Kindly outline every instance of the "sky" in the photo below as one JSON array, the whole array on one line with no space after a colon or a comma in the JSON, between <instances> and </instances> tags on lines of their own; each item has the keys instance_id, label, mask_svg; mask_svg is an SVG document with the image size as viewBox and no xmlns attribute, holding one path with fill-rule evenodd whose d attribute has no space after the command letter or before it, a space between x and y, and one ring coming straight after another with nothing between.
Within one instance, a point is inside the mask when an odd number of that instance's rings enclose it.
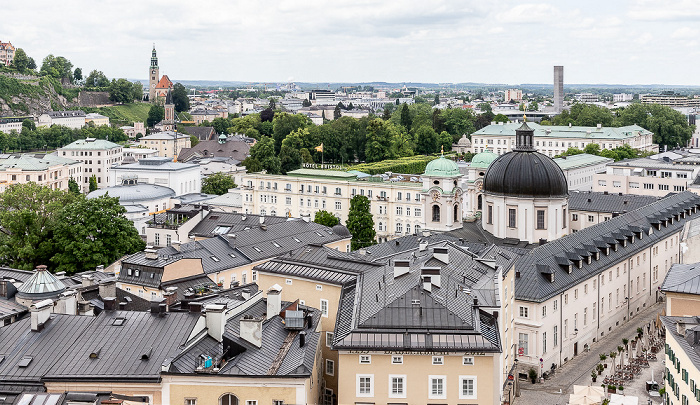
<instances>
[{"instance_id":1,"label":"sky","mask_svg":"<svg viewBox=\"0 0 700 405\"><path fill-rule=\"evenodd\" d=\"M324 0L243 1L231 0L88 0L33 0L30 4L19 1L4 2L0 41L22 48L39 63L48 54L64 56L86 73L96 68L112 78L146 79L153 43L157 49L161 74L166 74L173 80L219 80L253 82L363 82L500 83L505 84L552 83L553 65L564 65L564 84L648 84L697 85L700 60L700 0L517 1L509 0L412 0L408 1Z\"/></svg>"}]
</instances>

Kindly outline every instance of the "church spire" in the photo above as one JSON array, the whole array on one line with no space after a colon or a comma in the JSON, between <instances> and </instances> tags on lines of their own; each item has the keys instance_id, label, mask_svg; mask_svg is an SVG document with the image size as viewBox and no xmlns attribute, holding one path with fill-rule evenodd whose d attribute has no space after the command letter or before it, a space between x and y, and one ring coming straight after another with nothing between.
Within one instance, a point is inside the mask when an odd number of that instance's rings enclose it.
<instances>
[{"instance_id":1,"label":"church spire","mask_svg":"<svg viewBox=\"0 0 700 405\"><path fill-rule=\"evenodd\" d=\"M153 44L153 47L151 61L151 68L158 68L158 60L156 51L155 46L155 44Z\"/></svg>"},{"instance_id":2,"label":"church spire","mask_svg":"<svg viewBox=\"0 0 700 405\"><path fill-rule=\"evenodd\" d=\"M537 151L534 147L534 130L529 127L526 122L526 118L524 115L523 119L523 123L516 131L516 144L515 151Z\"/></svg>"}]
</instances>

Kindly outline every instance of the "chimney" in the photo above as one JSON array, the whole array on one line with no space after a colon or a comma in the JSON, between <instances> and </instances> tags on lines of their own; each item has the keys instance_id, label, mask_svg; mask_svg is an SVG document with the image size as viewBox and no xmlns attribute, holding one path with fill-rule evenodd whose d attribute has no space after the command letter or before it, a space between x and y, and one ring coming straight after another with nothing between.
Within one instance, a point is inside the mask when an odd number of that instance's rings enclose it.
<instances>
[{"instance_id":1,"label":"chimney","mask_svg":"<svg viewBox=\"0 0 700 405\"><path fill-rule=\"evenodd\" d=\"M96 266L96 267L95 271L98 272L104 273L105 271L105 266L103 265L100 265Z\"/></svg>"},{"instance_id":2,"label":"chimney","mask_svg":"<svg viewBox=\"0 0 700 405\"><path fill-rule=\"evenodd\" d=\"M602 124L600 123L598 124L597 125L597 129L602 129Z\"/></svg>"},{"instance_id":3,"label":"chimney","mask_svg":"<svg viewBox=\"0 0 700 405\"><path fill-rule=\"evenodd\" d=\"M128 303L126 302L120 302L119 305L119 310L121 311L126 310L126 307Z\"/></svg>"},{"instance_id":4,"label":"chimney","mask_svg":"<svg viewBox=\"0 0 700 405\"><path fill-rule=\"evenodd\" d=\"M165 304L169 306L170 306L174 305L177 301L177 295L176 293L177 287L169 287L165 290L167 291L163 293L163 296L165 300Z\"/></svg>"},{"instance_id":5,"label":"chimney","mask_svg":"<svg viewBox=\"0 0 700 405\"><path fill-rule=\"evenodd\" d=\"M306 336L306 332L305 331L301 331L299 334L299 340L300 348L303 348L305 345Z\"/></svg>"},{"instance_id":6,"label":"chimney","mask_svg":"<svg viewBox=\"0 0 700 405\"><path fill-rule=\"evenodd\" d=\"M445 247L436 247L434 248L433 249L433 257L438 260L446 264L449 264L449 258L448 249Z\"/></svg>"},{"instance_id":7,"label":"chimney","mask_svg":"<svg viewBox=\"0 0 700 405\"><path fill-rule=\"evenodd\" d=\"M78 304L78 315L93 315L93 308L92 304L88 301L79 301Z\"/></svg>"},{"instance_id":8,"label":"chimney","mask_svg":"<svg viewBox=\"0 0 700 405\"><path fill-rule=\"evenodd\" d=\"M225 312L226 306L222 304L206 304L205 309L206 327L210 336L219 342L223 342L223 335L225 328L226 319L225 318ZM243 337L243 329L241 326L241 337Z\"/></svg>"},{"instance_id":9,"label":"chimney","mask_svg":"<svg viewBox=\"0 0 700 405\"><path fill-rule=\"evenodd\" d=\"M679 321L676 323L677 331L677 332L680 336L685 337L686 325L684 321Z\"/></svg>"},{"instance_id":10,"label":"chimney","mask_svg":"<svg viewBox=\"0 0 700 405\"><path fill-rule=\"evenodd\" d=\"M189 312L192 313L201 313L202 309L202 303L200 302L190 302L189 305Z\"/></svg>"},{"instance_id":11,"label":"chimney","mask_svg":"<svg viewBox=\"0 0 700 405\"><path fill-rule=\"evenodd\" d=\"M116 278L112 277L111 278L105 279L99 282L98 286L99 290L99 294L101 298L110 297L116 297Z\"/></svg>"},{"instance_id":12,"label":"chimney","mask_svg":"<svg viewBox=\"0 0 700 405\"><path fill-rule=\"evenodd\" d=\"M419 251L425 251L427 248L428 244L426 240L421 239L419 242Z\"/></svg>"},{"instance_id":13,"label":"chimney","mask_svg":"<svg viewBox=\"0 0 700 405\"><path fill-rule=\"evenodd\" d=\"M73 290L71 291L66 291L60 294L59 300L56 303L56 307L54 311L56 313L71 315L77 315L77 296L76 298L77 291Z\"/></svg>"},{"instance_id":14,"label":"chimney","mask_svg":"<svg viewBox=\"0 0 700 405\"><path fill-rule=\"evenodd\" d=\"M46 299L33 304L30 306L31 318L31 330L37 332L41 331L43 328L45 323L49 320L53 306L53 301L50 299Z\"/></svg>"},{"instance_id":15,"label":"chimney","mask_svg":"<svg viewBox=\"0 0 700 405\"><path fill-rule=\"evenodd\" d=\"M148 248L144 250L145 254L145 258L150 260L154 260L158 258L157 250L150 248L151 249Z\"/></svg>"},{"instance_id":16,"label":"chimney","mask_svg":"<svg viewBox=\"0 0 700 405\"><path fill-rule=\"evenodd\" d=\"M17 290L11 279L5 279L0 277L0 297L3 297L8 299L13 298Z\"/></svg>"},{"instance_id":17,"label":"chimney","mask_svg":"<svg viewBox=\"0 0 700 405\"><path fill-rule=\"evenodd\" d=\"M160 304L165 302L165 299L161 298L156 298L151 301L151 314L158 315L160 312Z\"/></svg>"},{"instance_id":18,"label":"chimney","mask_svg":"<svg viewBox=\"0 0 700 405\"><path fill-rule=\"evenodd\" d=\"M93 281L93 277L88 275L83 275L81 279L82 285L84 287L88 287L94 285Z\"/></svg>"},{"instance_id":19,"label":"chimney","mask_svg":"<svg viewBox=\"0 0 700 405\"><path fill-rule=\"evenodd\" d=\"M363 255L362 256L366 255L367 252L365 248L360 248L358 251L359 255Z\"/></svg>"},{"instance_id":20,"label":"chimney","mask_svg":"<svg viewBox=\"0 0 700 405\"><path fill-rule=\"evenodd\" d=\"M176 240L171 242L171 246L177 251L180 252L181 244L179 240Z\"/></svg>"},{"instance_id":21,"label":"chimney","mask_svg":"<svg viewBox=\"0 0 700 405\"><path fill-rule=\"evenodd\" d=\"M245 300L247 300L251 297L250 290L246 288L241 291L241 297Z\"/></svg>"},{"instance_id":22,"label":"chimney","mask_svg":"<svg viewBox=\"0 0 700 405\"><path fill-rule=\"evenodd\" d=\"M262 346L262 329L263 317L255 318L251 315L247 315L240 319L240 337L259 348Z\"/></svg>"},{"instance_id":23,"label":"chimney","mask_svg":"<svg viewBox=\"0 0 700 405\"><path fill-rule=\"evenodd\" d=\"M114 311L116 308L116 298L114 297L103 297L104 306L104 310L107 311Z\"/></svg>"},{"instance_id":24,"label":"chimney","mask_svg":"<svg viewBox=\"0 0 700 405\"><path fill-rule=\"evenodd\" d=\"M167 305L165 302L161 302L158 307L159 311L158 310L158 314L160 317L164 317L167 313Z\"/></svg>"},{"instance_id":25,"label":"chimney","mask_svg":"<svg viewBox=\"0 0 700 405\"><path fill-rule=\"evenodd\" d=\"M394 264L393 268L394 272L394 278L398 278L402 275L409 273L410 269L410 264L409 260L394 260Z\"/></svg>"},{"instance_id":26,"label":"chimney","mask_svg":"<svg viewBox=\"0 0 700 405\"><path fill-rule=\"evenodd\" d=\"M275 284L268 290L267 301L267 318L269 319L273 317L278 315L281 311L281 304L282 306L281 297L282 286Z\"/></svg>"}]
</instances>

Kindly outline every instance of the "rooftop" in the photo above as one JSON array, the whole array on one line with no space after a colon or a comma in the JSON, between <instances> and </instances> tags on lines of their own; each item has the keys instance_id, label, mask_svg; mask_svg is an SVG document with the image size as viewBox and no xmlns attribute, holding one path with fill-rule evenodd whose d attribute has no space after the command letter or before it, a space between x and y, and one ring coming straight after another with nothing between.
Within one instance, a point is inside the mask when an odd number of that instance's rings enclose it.
<instances>
[{"instance_id":1,"label":"rooftop","mask_svg":"<svg viewBox=\"0 0 700 405\"><path fill-rule=\"evenodd\" d=\"M620 127L604 127L600 128L594 127L574 126L570 127L566 126L545 126L532 122L527 123L534 131L535 138L547 137L550 138L582 138L602 140L621 140L642 135L651 135L651 132L639 126L635 125ZM502 124L495 124L489 125L473 133L472 140L474 136L515 136L515 130L520 127L521 123L506 123Z\"/></svg>"},{"instance_id":2,"label":"rooftop","mask_svg":"<svg viewBox=\"0 0 700 405\"><path fill-rule=\"evenodd\" d=\"M126 164L114 167L112 170L122 170L129 171L133 170L138 171L142 171L146 170L151 171L178 171L192 169L198 169L199 165L187 163L174 162L172 158L164 157L149 157L147 158L141 158L137 163Z\"/></svg>"},{"instance_id":3,"label":"rooftop","mask_svg":"<svg viewBox=\"0 0 700 405\"><path fill-rule=\"evenodd\" d=\"M700 370L700 317L683 317L661 316L660 319L666 330L667 339L673 339L690 360L695 368ZM678 326L679 322L682 326ZM684 333L679 333L679 331Z\"/></svg>"},{"instance_id":4,"label":"rooftop","mask_svg":"<svg viewBox=\"0 0 700 405\"><path fill-rule=\"evenodd\" d=\"M189 135L184 135L186 134L179 133L172 131L164 131L158 132L140 138L140 140L171 140L178 139L189 138Z\"/></svg>"},{"instance_id":5,"label":"rooftop","mask_svg":"<svg viewBox=\"0 0 700 405\"><path fill-rule=\"evenodd\" d=\"M52 167L63 165L69 165L80 164L80 162L63 157L51 154L31 153L33 154L0 154L0 171L15 169L26 171L44 171Z\"/></svg>"},{"instance_id":6,"label":"rooftop","mask_svg":"<svg viewBox=\"0 0 700 405\"><path fill-rule=\"evenodd\" d=\"M110 197L115 197L120 199L120 203L123 204L130 202L147 201L164 198L173 197L177 194L170 188L153 184L136 184L132 185L114 186L96 190L88 194L86 198L97 198L103 195L107 195Z\"/></svg>"},{"instance_id":7,"label":"rooftop","mask_svg":"<svg viewBox=\"0 0 700 405\"><path fill-rule=\"evenodd\" d=\"M60 150L106 150L118 148L121 148L121 145L105 140L92 138L83 139L77 140L59 149Z\"/></svg>"},{"instance_id":8,"label":"rooftop","mask_svg":"<svg viewBox=\"0 0 700 405\"><path fill-rule=\"evenodd\" d=\"M661 287L661 291L668 292L689 294L700 295L700 263L684 264L677 263L672 265L667 274Z\"/></svg>"},{"instance_id":9,"label":"rooftop","mask_svg":"<svg viewBox=\"0 0 700 405\"><path fill-rule=\"evenodd\" d=\"M571 192L569 195L569 211L589 211L605 213L622 213L632 211L658 201L659 197L645 195L625 194L621 193L593 192Z\"/></svg>"},{"instance_id":10,"label":"rooftop","mask_svg":"<svg viewBox=\"0 0 700 405\"><path fill-rule=\"evenodd\" d=\"M605 157L582 153L583 154L572 155L564 157L552 159L559 165L562 170L568 170L585 167L597 165L607 163L612 163L614 160L610 158L605 158Z\"/></svg>"}]
</instances>

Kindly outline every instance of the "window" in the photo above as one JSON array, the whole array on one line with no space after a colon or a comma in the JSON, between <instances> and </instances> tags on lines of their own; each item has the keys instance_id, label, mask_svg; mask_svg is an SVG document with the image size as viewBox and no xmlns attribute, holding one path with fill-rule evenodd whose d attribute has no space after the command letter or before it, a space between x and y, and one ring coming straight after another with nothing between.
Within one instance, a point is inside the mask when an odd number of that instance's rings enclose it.
<instances>
[{"instance_id":1,"label":"window","mask_svg":"<svg viewBox=\"0 0 700 405\"><path fill-rule=\"evenodd\" d=\"M558 327L556 324L553 328L553 345L555 348L558 344Z\"/></svg>"},{"instance_id":2,"label":"window","mask_svg":"<svg viewBox=\"0 0 700 405\"><path fill-rule=\"evenodd\" d=\"M463 359L463 365L474 365L474 357L468 356L464 356Z\"/></svg>"},{"instance_id":3,"label":"window","mask_svg":"<svg viewBox=\"0 0 700 405\"><path fill-rule=\"evenodd\" d=\"M492 224L493 222L493 206L489 205L487 211L487 222L488 224Z\"/></svg>"},{"instance_id":4,"label":"window","mask_svg":"<svg viewBox=\"0 0 700 405\"><path fill-rule=\"evenodd\" d=\"M446 384L446 376L435 376L431 375L429 378L429 399L442 399L446 398L445 386Z\"/></svg>"},{"instance_id":5,"label":"window","mask_svg":"<svg viewBox=\"0 0 700 405\"><path fill-rule=\"evenodd\" d=\"M477 382L477 376L460 376L459 378L460 384L460 388L459 399L477 399L477 391L476 389L477 385L476 380Z\"/></svg>"},{"instance_id":6,"label":"window","mask_svg":"<svg viewBox=\"0 0 700 405\"><path fill-rule=\"evenodd\" d=\"M406 398L406 375L389 375L389 398Z\"/></svg>"},{"instance_id":7,"label":"window","mask_svg":"<svg viewBox=\"0 0 700 405\"><path fill-rule=\"evenodd\" d=\"M443 365L444 363L444 357L442 356L432 356L432 364L435 365Z\"/></svg>"},{"instance_id":8,"label":"window","mask_svg":"<svg viewBox=\"0 0 700 405\"><path fill-rule=\"evenodd\" d=\"M422 216L421 209L419 208L414 208L414 216L418 217Z\"/></svg>"},{"instance_id":9,"label":"window","mask_svg":"<svg viewBox=\"0 0 700 405\"><path fill-rule=\"evenodd\" d=\"M542 337L542 341L543 347L542 352L545 353L546 353L547 349L547 345L546 332L543 332Z\"/></svg>"},{"instance_id":10,"label":"window","mask_svg":"<svg viewBox=\"0 0 700 405\"><path fill-rule=\"evenodd\" d=\"M526 307L520 306L519 309L519 316L523 318L528 318L529 316L529 309Z\"/></svg>"},{"instance_id":11,"label":"window","mask_svg":"<svg viewBox=\"0 0 700 405\"><path fill-rule=\"evenodd\" d=\"M402 232L403 228L402 224L399 222L400 223L396 223L395 229L397 234Z\"/></svg>"},{"instance_id":12,"label":"window","mask_svg":"<svg viewBox=\"0 0 700 405\"><path fill-rule=\"evenodd\" d=\"M197 399L195 398L185 398L184 405L197 405Z\"/></svg>"},{"instance_id":13,"label":"window","mask_svg":"<svg viewBox=\"0 0 700 405\"><path fill-rule=\"evenodd\" d=\"M519 349L522 349L522 354L524 355L528 355L528 342L529 334L519 333L519 338L518 343Z\"/></svg>"},{"instance_id":14,"label":"window","mask_svg":"<svg viewBox=\"0 0 700 405\"><path fill-rule=\"evenodd\" d=\"M329 313L328 304L328 300L324 299L321 299L320 302L320 307L323 317L328 317L328 311Z\"/></svg>"},{"instance_id":15,"label":"window","mask_svg":"<svg viewBox=\"0 0 700 405\"><path fill-rule=\"evenodd\" d=\"M159 246L160 242L160 235L159 233L155 233L155 237L154 244L157 246Z\"/></svg>"},{"instance_id":16,"label":"window","mask_svg":"<svg viewBox=\"0 0 700 405\"><path fill-rule=\"evenodd\" d=\"M402 215L403 213L403 207L397 206L396 209L396 215Z\"/></svg>"},{"instance_id":17,"label":"window","mask_svg":"<svg viewBox=\"0 0 700 405\"><path fill-rule=\"evenodd\" d=\"M547 309L545 304L542 308L542 318L546 317L546 315Z\"/></svg>"},{"instance_id":18,"label":"window","mask_svg":"<svg viewBox=\"0 0 700 405\"><path fill-rule=\"evenodd\" d=\"M258 405L258 401L256 400L246 400L246 405Z\"/></svg>"},{"instance_id":19,"label":"window","mask_svg":"<svg viewBox=\"0 0 700 405\"><path fill-rule=\"evenodd\" d=\"M326 368L325 373L328 375L333 376L334 374L334 361L332 360L326 359Z\"/></svg>"},{"instance_id":20,"label":"window","mask_svg":"<svg viewBox=\"0 0 700 405\"><path fill-rule=\"evenodd\" d=\"M371 397L374 395L373 388L373 374L368 375L356 375L357 381L357 389L356 396L361 397Z\"/></svg>"},{"instance_id":21,"label":"window","mask_svg":"<svg viewBox=\"0 0 700 405\"><path fill-rule=\"evenodd\" d=\"M336 210L340 210L342 209L342 205L341 202L337 201L335 203L335 208Z\"/></svg>"},{"instance_id":22,"label":"window","mask_svg":"<svg viewBox=\"0 0 700 405\"><path fill-rule=\"evenodd\" d=\"M282 400L273 400L272 403L272 405L284 405L284 401Z\"/></svg>"},{"instance_id":23,"label":"window","mask_svg":"<svg viewBox=\"0 0 700 405\"><path fill-rule=\"evenodd\" d=\"M402 192L398 192L397 195L397 200L400 200L398 201L402 200Z\"/></svg>"},{"instance_id":24,"label":"window","mask_svg":"<svg viewBox=\"0 0 700 405\"><path fill-rule=\"evenodd\" d=\"M235 395L231 394L223 394L219 399L219 405L238 405L238 399Z\"/></svg>"},{"instance_id":25,"label":"window","mask_svg":"<svg viewBox=\"0 0 700 405\"><path fill-rule=\"evenodd\" d=\"M553 310L556 311L557 311L558 305L558 301L556 300L554 300L553 305Z\"/></svg>"},{"instance_id":26,"label":"window","mask_svg":"<svg viewBox=\"0 0 700 405\"><path fill-rule=\"evenodd\" d=\"M403 356L399 355L394 355L396 356L392 356L392 364L403 364Z\"/></svg>"},{"instance_id":27,"label":"window","mask_svg":"<svg viewBox=\"0 0 700 405\"><path fill-rule=\"evenodd\" d=\"M566 228L567 224L567 219L566 208L564 208L562 212L563 213L562 218L562 228Z\"/></svg>"},{"instance_id":28,"label":"window","mask_svg":"<svg viewBox=\"0 0 700 405\"><path fill-rule=\"evenodd\" d=\"M508 222L510 228L515 228L516 226L516 210L512 208L508 209L508 211L509 215Z\"/></svg>"},{"instance_id":29,"label":"window","mask_svg":"<svg viewBox=\"0 0 700 405\"><path fill-rule=\"evenodd\" d=\"M440 206L436 205L433 205L432 208L432 221L435 222L440 222Z\"/></svg>"},{"instance_id":30,"label":"window","mask_svg":"<svg viewBox=\"0 0 700 405\"><path fill-rule=\"evenodd\" d=\"M326 346L329 347L331 346L333 340L334 334L333 332L326 332Z\"/></svg>"},{"instance_id":31,"label":"window","mask_svg":"<svg viewBox=\"0 0 700 405\"><path fill-rule=\"evenodd\" d=\"M360 355L359 358L359 363L362 364L371 364L371 355Z\"/></svg>"},{"instance_id":32,"label":"window","mask_svg":"<svg viewBox=\"0 0 700 405\"><path fill-rule=\"evenodd\" d=\"M285 282L288 285L292 285L293 283L294 282L290 279L286 279Z\"/></svg>"},{"instance_id":33,"label":"window","mask_svg":"<svg viewBox=\"0 0 700 405\"><path fill-rule=\"evenodd\" d=\"M540 229L545 229L545 211L543 210L537 210L537 227L535 228Z\"/></svg>"}]
</instances>

